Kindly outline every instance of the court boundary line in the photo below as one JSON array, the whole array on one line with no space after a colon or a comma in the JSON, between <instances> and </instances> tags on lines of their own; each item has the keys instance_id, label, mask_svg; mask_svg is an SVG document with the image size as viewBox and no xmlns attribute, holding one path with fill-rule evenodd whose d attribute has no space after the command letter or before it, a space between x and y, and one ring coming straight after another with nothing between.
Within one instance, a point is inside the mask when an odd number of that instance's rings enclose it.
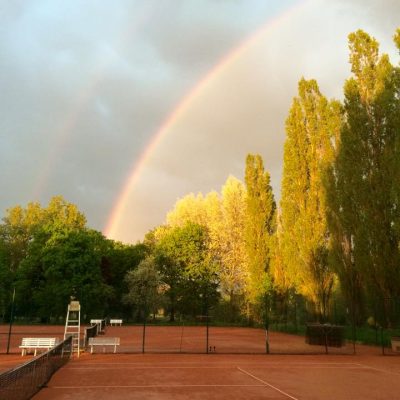
<instances>
[{"instance_id":1,"label":"court boundary line","mask_svg":"<svg viewBox=\"0 0 400 400\"><path fill-rule=\"evenodd\" d=\"M129 370L146 370L169 369L173 370L188 369L196 369L200 370L205 369L213 369L217 370L224 369L236 369L237 366L175 366L154 366L150 367L142 366L124 366L120 365L122 366L113 367L114 370L118 370L122 369ZM316 365L312 366L308 365L307 367L310 369L344 369L348 370L353 369L364 369L366 368L360 365L341 365L333 366L329 365L325 366L321 365ZM278 369L282 368L289 369L303 369L305 366L289 366L285 365L279 366L259 366L255 365L249 367L260 369ZM106 370L110 369L106 366L87 366L83 367L69 367L65 369L72 370Z\"/></svg>"},{"instance_id":2,"label":"court boundary line","mask_svg":"<svg viewBox=\"0 0 400 400\"><path fill-rule=\"evenodd\" d=\"M301 366L308 365L306 366L313 365L317 366L322 365L332 365L342 366L347 365L362 366L362 363L350 362L314 362L316 361L308 362L304 361L294 362L288 364L286 360L281 362L263 362L262 364L258 362L241 362L240 365L251 366L261 366L259 365L268 366L278 366L282 365L286 367L289 365L293 365ZM78 361L72 360L72 363L67 364L66 368L68 368L75 363L81 365L120 365L124 366L131 365L143 365L143 361L131 362L95 362L97 361L89 362L82 362L81 359ZM177 364L181 365L185 365L192 364L195 366L200 364L204 364L204 360L200 361L168 361L162 362L158 361L159 365L156 367L167 365ZM236 368L238 363L237 360L229 362L230 361L221 361L213 363L213 365L229 366L230 365Z\"/></svg>"},{"instance_id":3,"label":"court boundary line","mask_svg":"<svg viewBox=\"0 0 400 400\"><path fill-rule=\"evenodd\" d=\"M237 367L238 370L247 375L269 387L280 393L293 400L299 400L299 399L289 394L282 390L258 377L243 369L239 367Z\"/></svg>"},{"instance_id":4,"label":"court boundary line","mask_svg":"<svg viewBox=\"0 0 400 400\"><path fill-rule=\"evenodd\" d=\"M381 372L392 375L400 375L400 372L396 372L389 370L387 370L371 366L365 365L367 364L357 363L358 365L364 369L369 369Z\"/></svg>"},{"instance_id":5,"label":"court boundary line","mask_svg":"<svg viewBox=\"0 0 400 400\"><path fill-rule=\"evenodd\" d=\"M47 386L46 389L93 389L100 388L104 389L109 388L111 389L116 388L118 389L123 388L179 388L202 387L265 387L265 384L236 384L238 385L232 384L187 384L189 385L181 384L177 384L175 385L101 385L79 386Z\"/></svg>"}]
</instances>

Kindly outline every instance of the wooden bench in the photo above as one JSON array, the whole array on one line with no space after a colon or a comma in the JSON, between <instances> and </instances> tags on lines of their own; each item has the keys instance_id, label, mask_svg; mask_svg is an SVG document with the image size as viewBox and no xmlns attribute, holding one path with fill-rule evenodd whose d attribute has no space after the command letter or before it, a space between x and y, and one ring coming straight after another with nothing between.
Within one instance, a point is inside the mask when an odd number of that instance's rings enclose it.
<instances>
[{"instance_id":1,"label":"wooden bench","mask_svg":"<svg viewBox=\"0 0 400 400\"><path fill-rule=\"evenodd\" d=\"M41 337L43 338L23 338L22 341L21 345L19 346L22 350L22 356L26 355L28 350L34 350L34 356L36 356L38 348L39 349L44 349L48 350L54 347L57 343L57 339L55 338L45 338Z\"/></svg>"},{"instance_id":2,"label":"wooden bench","mask_svg":"<svg viewBox=\"0 0 400 400\"><path fill-rule=\"evenodd\" d=\"M104 337L97 337L89 338L89 343L88 343L91 349L91 353L93 353L93 347L96 346L103 346L103 352L105 352L105 346L114 346L114 353L116 353L116 347L121 344L120 343L120 338L118 337L106 337L102 336Z\"/></svg>"},{"instance_id":3,"label":"wooden bench","mask_svg":"<svg viewBox=\"0 0 400 400\"><path fill-rule=\"evenodd\" d=\"M110 323L111 327L113 325L117 325L121 326L123 321L122 319L110 319Z\"/></svg>"}]
</instances>

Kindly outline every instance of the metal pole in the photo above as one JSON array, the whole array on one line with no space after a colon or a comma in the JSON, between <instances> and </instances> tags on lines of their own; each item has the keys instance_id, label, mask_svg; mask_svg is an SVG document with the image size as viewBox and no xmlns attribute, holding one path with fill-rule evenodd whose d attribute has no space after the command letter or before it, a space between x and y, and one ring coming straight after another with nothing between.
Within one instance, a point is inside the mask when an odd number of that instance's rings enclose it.
<instances>
[{"instance_id":1,"label":"metal pole","mask_svg":"<svg viewBox=\"0 0 400 400\"><path fill-rule=\"evenodd\" d=\"M12 300L11 307L10 320L8 336L7 349L7 354L9 354L10 343L12 327L14 315L14 311L15 295L15 287L14 285Z\"/></svg>"},{"instance_id":2,"label":"metal pole","mask_svg":"<svg viewBox=\"0 0 400 400\"><path fill-rule=\"evenodd\" d=\"M142 353L146 352L145 351L145 340L146 324L146 304L144 307L144 315L143 328L142 345Z\"/></svg>"},{"instance_id":3,"label":"metal pole","mask_svg":"<svg viewBox=\"0 0 400 400\"><path fill-rule=\"evenodd\" d=\"M206 320L206 354L210 353L209 352L209 319L208 300L208 294L206 290L205 296Z\"/></svg>"},{"instance_id":4,"label":"metal pole","mask_svg":"<svg viewBox=\"0 0 400 400\"><path fill-rule=\"evenodd\" d=\"M209 351L209 346L208 348L209 342L209 322L208 313L207 311L206 318L206 352L208 355Z\"/></svg>"},{"instance_id":5,"label":"metal pole","mask_svg":"<svg viewBox=\"0 0 400 400\"><path fill-rule=\"evenodd\" d=\"M269 342L269 306L268 297L266 294L265 299L265 322L266 340L266 354L268 354L270 353Z\"/></svg>"}]
</instances>

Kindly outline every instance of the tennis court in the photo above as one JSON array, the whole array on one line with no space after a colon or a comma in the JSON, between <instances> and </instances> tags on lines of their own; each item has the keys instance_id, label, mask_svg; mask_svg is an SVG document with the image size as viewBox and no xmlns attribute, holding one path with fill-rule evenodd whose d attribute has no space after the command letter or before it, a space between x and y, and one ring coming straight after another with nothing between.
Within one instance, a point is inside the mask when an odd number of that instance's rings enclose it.
<instances>
[{"instance_id":1,"label":"tennis court","mask_svg":"<svg viewBox=\"0 0 400 400\"><path fill-rule=\"evenodd\" d=\"M267 339L265 329L240 327L190 326L158 326L150 325L145 327L138 325L126 325L124 326L108 326L102 336L119 337L121 342L116 352L121 353L206 353L231 354L265 354L267 350L266 343ZM329 354L338 354L349 355L359 351L359 344L354 349L352 341L345 341L340 347L308 344L304 335L297 335L271 331L268 334L268 353L273 354L325 354L328 350ZM23 325L13 327L9 349L10 354L20 354L19 346L23 337L54 337L61 341L64 335L64 327L60 325ZM0 354L6 354L8 340L8 330L6 325L0 325ZM382 347L371 347L371 354L382 354ZM391 348L387 346L384 350L386 354L392 354ZM81 329L81 339L84 334L84 329ZM99 348L94 350L96 353L103 350Z\"/></svg>"},{"instance_id":2,"label":"tennis court","mask_svg":"<svg viewBox=\"0 0 400 400\"><path fill-rule=\"evenodd\" d=\"M400 388L400 361L398 357L361 355L352 356L330 355L307 356L257 355L226 355L214 354L204 355L182 354L105 354L92 355L87 354L74 359L54 374L46 387L33 397L34 400L63 399L87 400L102 399L118 400L127 399L179 400L194 399L222 400L229 399L274 399L311 400L315 399L334 400L359 400L394 399L399 398Z\"/></svg>"},{"instance_id":3,"label":"tennis court","mask_svg":"<svg viewBox=\"0 0 400 400\"><path fill-rule=\"evenodd\" d=\"M185 327L147 326L145 330L140 326L108 326L103 337L118 337L122 340L117 354L112 354L110 349L96 348L94 354L84 352L80 358L74 357L56 373L34 399L159 399L275 399L344 399L361 400L397 398L400 391L400 358L388 352L386 356L382 356L379 348L357 345L357 355L352 353L353 347L351 343L339 348L329 348L329 355L324 354L325 346L315 346L307 344L302 336L270 332L270 354L266 354L265 341L265 331L261 329L193 326ZM31 356L21 357L18 345L21 337L31 333L37 336L62 336L62 326L19 326L11 348L12 354L0 356L0 366L3 370L29 360Z\"/></svg>"}]
</instances>

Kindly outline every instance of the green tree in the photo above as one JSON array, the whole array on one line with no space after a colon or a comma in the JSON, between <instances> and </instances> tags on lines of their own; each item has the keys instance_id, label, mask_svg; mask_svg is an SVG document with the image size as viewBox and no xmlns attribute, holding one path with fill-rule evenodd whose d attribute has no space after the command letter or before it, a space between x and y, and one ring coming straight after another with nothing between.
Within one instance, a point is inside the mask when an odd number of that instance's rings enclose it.
<instances>
[{"instance_id":1,"label":"green tree","mask_svg":"<svg viewBox=\"0 0 400 400\"><path fill-rule=\"evenodd\" d=\"M334 282L334 274L329 264L329 232L326 219L326 193L323 183L325 172L333 161L334 153L334 141L340 129L340 105L336 102L329 102L320 92L315 80L308 81L301 79L299 83L299 95L294 99L286 123L287 136L284 149L284 162L282 183L281 214L282 222L282 246L288 277L297 292L303 295L313 304L316 315L325 318L327 314L329 302Z\"/></svg>"},{"instance_id":2,"label":"green tree","mask_svg":"<svg viewBox=\"0 0 400 400\"><path fill-rule=\"evenodd\" d=\"M134 269L127 272L125 279L128 288L128 292L124 297L124 302L136 307L138 315L141 314L142 318L147 318L148 314L152 312L154 315L163 304L163 288L160 274L157 270L154 257L150 256L140 262L137 268Z\"/></svg>"},{"instance_id":3,"label":"green tree","mask_svg":"<svg viewBox=\"0 0 400 400\"><path fill-rule=\"evenodd\" d=\"M272 238L275 233L276 227L276 205L270 183L270 176L268 172L264 170L263 160L260 155L253 155L249 154L246 159L245 182L247 191L246 202L245 234L246 256L248 268L248 279L247 292L250 303L254 306L264 299L267 294L272 288L272 284L270 272L270 264L272 253Z\"/></svg>"},{"instance_id":4,"label":"green tree","mask_svg":"<svg viewBox=\"0 0 400 400\"><path fill-rule=\"evenodd\" d=\"M24 208L18 205L7 210L6 214L0 227L0 240L3 253L3 263L2 274L4 278L2 281L2 291L5 305L10 303L14 285L20 286L17 280L19 277L19 270L23 262L29 255L29 250L34 238L39 232L52 226L66 227L80 229L84 228L86 220L83 214L79 211L75 205L66 202L60 195L52 198L46 208L42 208L39 203L30 203ZM21 292L20 297L25 298Z\"/></svg>"},{"instance_id":5,"label":"green tree","mask_svg":"<svg viewBox=\"0 0 400 400\"><path fill-rule=\"evenodd\" d=\"M171 320L173 320L176 309L185 314L192 315L196 315L200 312L205 312L215 301L217 294L216 290L218 285L218 270L216 264L210 255L207 230L203 226L189 222L185 226L171 228L165 231L156 248L157 262L163 281L168 287L166 294L170 301L170 312Z\"/></svg>"},{"instance_id":6,"label":"green tree","mask_svg":"<svg viewBox=\"0 0 400 400\"><path fill-rule=\"evenodd\" d=\"M129 319L132 315L131 310L123 300L123 296L128 292L128 287L125 278L127 272L137 268L141 261L151 254L151 249L149 244L142 243L138 243L134 245L130 245L108 240L104 249L104 253L101 259L101 270L104 283L113 288L113 295L109 302L109 314L124 316L125 319Z\"/></svg>"},{"instance_id":7,"label":"green tree","mask_svg":"<svg viewBox=\"0 0 400 400\"><path fill-rule=\"evenodd\" d=\"M30 245L27 257L22 261L18 272L17 289L17 303L21 309L25 309L25 314L39 317L45 321L64 317L70 296L74 295L80 300L85 316L103 314L107 312L107 303L112 294L112 288L104 283L101 268L101 260L106 239L98 232L91 230L82 230L56 227L48 225L36 232Z\"/></svg>"},{"instance_id":8,"label":"green tree","mask_svg":"<svg viewBox=\"0 0 400 400\"><path fill-rule=\"evenodd\" d=\"M331 212L330 221L334 241L335 263L343 288L348 298L360 308L363 288L370 302L381 306L382 323L390 323L385 299L400 295L399 245L400 199L399 193L400 175L400 80L399 69L392 66L387 55L379 55L379 43L366 33L360 30L349 35L350 60L353 76L347 80L344 89L345 98L344 105L345 116L335 163L329 175L330 203ZM400 46L399 29L395 36L396 44Z\"/></svg>"}]
</instances>

